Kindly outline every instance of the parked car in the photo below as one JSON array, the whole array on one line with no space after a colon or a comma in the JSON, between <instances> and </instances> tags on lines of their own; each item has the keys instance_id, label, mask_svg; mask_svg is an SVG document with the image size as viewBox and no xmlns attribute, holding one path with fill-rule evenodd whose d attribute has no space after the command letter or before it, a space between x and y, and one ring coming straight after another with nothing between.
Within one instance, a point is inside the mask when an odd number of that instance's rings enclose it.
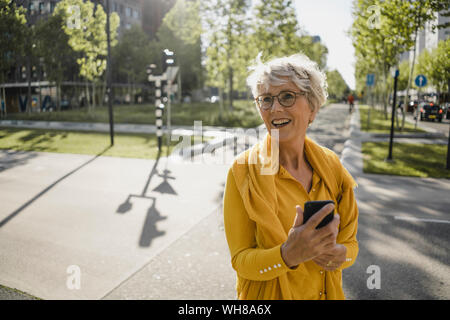
<instances>
[{"instance_id":1,"label":"parked car","mask_svg":"<svg viewBox=\"0 0 450 320\"><path fill-rule=\"evenodd\" d=\"M445 119L450 119L450 103L448 102L444 104L443 105L442 109L443 111L444 116L445 114Z\"/></svg>"},{"instance_id":2,"label":"parked car","mask_svg":"<svg viewBox=\"0 0 450 320\"><path fill-rule=\"evenodd\" d=\"M420 115L420 119L421 121L426 120L430 120L435 121L436 119L440 122L442 122L443 116L443 111L441 107L437 104L435 104L431 102L424 102L419 105Z\"/></svg>"}]
</instances>

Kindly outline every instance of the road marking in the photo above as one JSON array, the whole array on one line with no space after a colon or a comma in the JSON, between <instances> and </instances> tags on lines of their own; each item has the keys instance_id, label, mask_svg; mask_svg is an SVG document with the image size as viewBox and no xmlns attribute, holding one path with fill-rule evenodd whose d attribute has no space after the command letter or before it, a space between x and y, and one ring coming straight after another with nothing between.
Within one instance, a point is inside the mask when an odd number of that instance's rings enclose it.
<instances>
[{"instance_id":1,"label":"road marking","mask_svg":"<svg viewBox=\"0 0 450 320\"><path fill-rule=\"evenodd\" d=\"M412 217L404 216L394 216L395 220L399 220L416 221L426 222L439 223L443 223L450 224L450 220L446 220L430 219L425 219Z\"/></svg>"}]
</instances>

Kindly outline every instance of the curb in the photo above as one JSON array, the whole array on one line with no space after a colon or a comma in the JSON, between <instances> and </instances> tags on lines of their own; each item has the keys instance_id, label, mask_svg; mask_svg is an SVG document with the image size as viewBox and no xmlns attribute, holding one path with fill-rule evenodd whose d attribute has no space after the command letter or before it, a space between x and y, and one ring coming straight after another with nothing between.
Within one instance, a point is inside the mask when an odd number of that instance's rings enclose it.
<instances>
[{"instance_id":1,"label":"curb","mask_svg":"<svg viewBox=\"0 0 450 320\"><path fill-rule=\"evenodd\" d=\"M350 121L350 138L344 143L344 147L341 154L341 162L346 169L350 172L352 176L358 176L363 173L363 161L361 149L362 149L362 140L366 135L361 132L360 125L360 120L359 109L358 105L356 105Z\"/></svg>"}]
</instances>

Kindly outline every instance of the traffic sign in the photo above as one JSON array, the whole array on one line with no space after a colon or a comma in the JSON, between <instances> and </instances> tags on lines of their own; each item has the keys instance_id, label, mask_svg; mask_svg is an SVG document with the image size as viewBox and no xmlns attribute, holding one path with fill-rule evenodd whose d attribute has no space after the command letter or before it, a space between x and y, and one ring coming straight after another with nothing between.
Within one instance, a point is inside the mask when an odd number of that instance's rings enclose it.
<instances>
[{"instance_id":1,"label":"traffic sign","mask_svg":"<svg viewBox=\"0 0 450 320\"><path fill-rule=\"evenodd\" d=\"M422 87L426 86L427 82L427 78L423 75L418 75L415 79L415 83L418 87Z\"/></svg>"},{"instance_id":2,"label":"traffic sign","mask_svg":"<svg viewBox=\"0 0 450 320\"><path fill-rule=\"evenodd\" d=\"M174 81L175 78L178 72L179 68L178 66L169 66L166 71L166 80L170 81Z\"/></svg>"},{"instance_id":3,"label":"traffic sign","mask_svg":"<svg viewBox=\"0 0 450 320\"><path fill-rule=\"evenodd\" d=\"M394 70L394 67L391 71L392 77L397 78L398 78L400 73L399 70L400 69L395 68Z\"/></svg>"},{"instance_id":4,"label":"traffic sign","mask_svg":"<svg viewBox=\"0 0 450 320\"><path fill-rule=\"evenodd\" d=\"M375 74L367 74L366 81L366 85L369 86L369 87L374 85L375 81Z\"/></svg>"}]
</instances>

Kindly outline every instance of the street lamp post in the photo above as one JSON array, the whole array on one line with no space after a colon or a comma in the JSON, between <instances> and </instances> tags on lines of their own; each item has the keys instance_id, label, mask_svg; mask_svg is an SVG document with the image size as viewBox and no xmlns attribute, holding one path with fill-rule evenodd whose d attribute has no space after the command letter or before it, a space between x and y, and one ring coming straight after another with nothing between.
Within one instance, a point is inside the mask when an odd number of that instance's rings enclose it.
<instances>
[{"instance_id":1,"label":"street lamp post","mask_svg":"<svg viewBox=\"0 0 450 320\"><path fill-rule=\"evenodd\" d=\"M108 108L109 115L110 133L110 142L112 147L114 144L114 123L113 119L112 94L112 84L111 55L110 22L110 1L106 0L106 10L107 14L106 18L107 38L107 68L106 72L107 80L107 86Z\"/></svg>"},{"instance_id":2,"label":"street lamp post","mask_svg":"<svg viewBox=\"0 0 450 320\"><path fill-rule=\"evenodd\" d=\"M396 102L397 84L399 75L399 71L400 70L396 69L394 75L394 83L393 102L392 108L391 123L390 137L389 148L389 152L388 156L386 160L388 161L392 161L393 137L394 139L394 120L396 108Z\"/></svg>"}]
</instances>

